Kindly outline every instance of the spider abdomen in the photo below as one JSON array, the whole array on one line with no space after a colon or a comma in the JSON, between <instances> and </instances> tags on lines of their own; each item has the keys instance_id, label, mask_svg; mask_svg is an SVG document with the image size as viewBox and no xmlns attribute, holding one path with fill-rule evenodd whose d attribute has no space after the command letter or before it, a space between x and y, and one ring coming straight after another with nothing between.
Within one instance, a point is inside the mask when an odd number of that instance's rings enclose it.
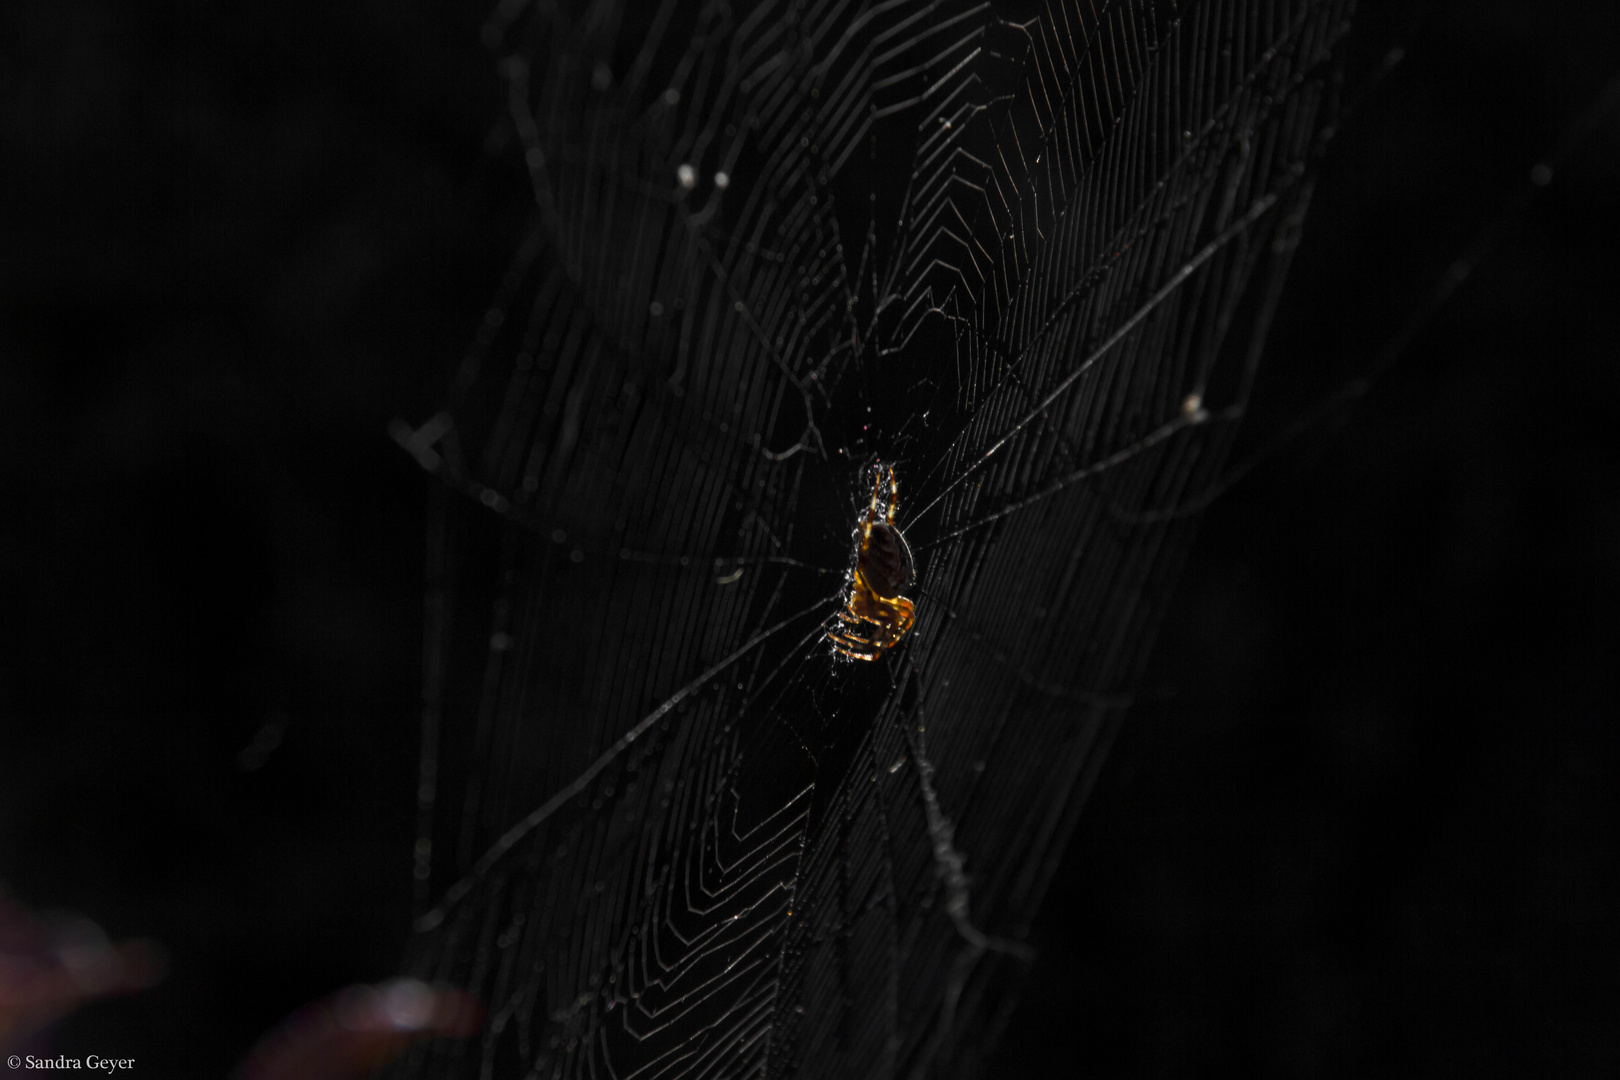
<instances>
[{"instance_id":1,"label":"spider abdomen","mask_svg":"<svg viewBox=\"0 0 1620 1080\"><path fill-rule=\"evenodd\" d=\"M859 559L860 571L875 594L885 598L897 597L914 579L914 567L912 555L902 534L893 526L880 522L871 524L867 540Z\"/></svg>"}]
</instances>

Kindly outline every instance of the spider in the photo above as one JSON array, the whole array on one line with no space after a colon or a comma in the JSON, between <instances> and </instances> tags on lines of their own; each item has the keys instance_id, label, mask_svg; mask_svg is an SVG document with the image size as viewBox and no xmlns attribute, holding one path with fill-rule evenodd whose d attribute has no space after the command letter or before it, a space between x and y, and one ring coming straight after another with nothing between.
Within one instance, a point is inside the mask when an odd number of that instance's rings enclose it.
<instances>
[{"instance_id":1,"label":"spider","mask_svg":"<svg viewBox=\"0 0 1620 1080\"><path fill-rule=\"evenodd\" d=\"M834 651L853 659L873 661L903 638L915 621L914 603L899 593L915 581L914 560L906 539L893 522L898 508L897 484L891 466L876 465L870 506L858 523L855 561L849 575L844 606L828 636Z\"/></svg>"}]
</instances>

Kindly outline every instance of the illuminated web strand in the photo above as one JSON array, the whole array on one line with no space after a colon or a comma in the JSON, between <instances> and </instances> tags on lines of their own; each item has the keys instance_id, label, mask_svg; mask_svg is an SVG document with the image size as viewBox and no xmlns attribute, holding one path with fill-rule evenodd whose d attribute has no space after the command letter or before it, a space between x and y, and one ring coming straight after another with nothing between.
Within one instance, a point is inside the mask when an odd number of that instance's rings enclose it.
<instances>
[{"instance_id":1,"label":"illuminated web strand","mask_svg":"<svg viewBox=\"0 0 1620 1080\"><path fill-rule=\"evenodd\" d=\"M1606 113L1620 106L1620 76L1614 77L1596 96L1591 105L1566 128L1553 149L1533 167L1512 207L1483 224L1462 251L1424 290L1417 304L1373 354L1364 371L1340 384L1311 408L1282 427L1262 445L1232 467L1199 495L1164 509L1120 514L1121 519L1134 523L1160 523L1200 513L1314 428L1353 410L1408 349L1415 338L1450 301L1477 267L1505 237L1512 225L1545 190L1565 158L1594 130ZM1403 58L1400 50L1394 50L1361 96L1368 96L1389 70Z\"/></svg>"},{"instance_id":2,"label":"illuminated web strand","mask_svg":"<svg viewBox=\"0 0 1620 1080\"><path fill-rule=\"evenodd\" d=\"M1300 7L1297 15L1286 30L1264 48L1251 66L1235 84L1229 87L1227 96L1206 120L1198 134L1183 150L1175 163L1156 187L1162 188L1170 176L1194 159L1193 150L1202 144L1209 133L1220 128L1222 121L1228 119L1246 91L1258 81L1265 70L1276 61L1283 47L1290 41L1298 38L1307 25L1307 17L1314 6L1307 4ZM1058 314L1095 284L1093 277L1098 270L1094 267L1069 291L1026 346L1044 338L1058 322ZM1045 156L1055 128L1042 130L1041 152L1035 156L1038 163ZM1060 108L1067 109L1071 103L1069 99L1070 88L1065 85ZM1083 44L1087 54L1101 38L1094 35ZM1298 174L1297 166L1295 171L1284 179L1279 191L1291 184ZM1007 355L995 340L987 336L985 340L988 346ZM1083 58L1077 56L1069 65L1077 70ZM1032 191L1030 197L1038 207L1039 191ZM944 315L943 308L934 308L937 313ZM1315 150L1322 150L1319 141ZM923 512L933 507L931 502ZM1389 63L1399 61L1395 56ZM1059 13L1066 14L1060 6Z\"/></svg>"},{"instance_id":3,"label":"illuminated web strand","mask_svg":"<svg viewBox=\"0 0 1620 1080\"><path fill-rule=\"evenodd\" d=\"M1027 508L1068 487L1114 468L1164 442L1179 432L1206 423L1212 414L1200 411L1189 416L1182 415L1158 427L1147 436L1099 461L1062 476L1034 492L1009 504L994 512L969 522L939 536L925 544L918 545L916 550L927 550L969 532L982 528Z\"/></svg>"},{"instance_id":4,"label":"illuminated web strand","mask_svg":"<svg viewBox=\"0 0 1620 1080\"><path fill-rule=\"evenodd\" d=\"M442 413L415 429L400 418L389 425L390 434L400 446L414 457L422 468L489 512L504 518L529 532L560 544L569 542L566 533L559 529L547 530L546 525L521 512L508 497L473 479L452 463L448 456L435 451L432 446L447 433L449 420ZM809 570L822 575L841 576L846 571L822 566L786 555L699 556L647 551L622 546L613 556L594 551L597 556L646 565L687 566L709 566L715 571L734 571L744 566L779 565ZM773 535L770 542L781 545Z\"/></svg>"},{"instance_id":5,"label":"illuminated web strand","mask_svg":"<svg viewBox=\"0 0 1620 1080\"><path fill-rule=\"evenodd\" d=\"M1230 241L1245 231L1276 204L1280 193L1272 191L1256 201L1243 216L1206 245L1094 350L1029 412L1004 434L977 459L941 490L904 528L909 529L1032 421L1036 419L1079 380L1098 360L1134 329L1205 263ZM1050 492L1043 492L1025 501L1024 505ZM1052 491L1065 485L1059 483Z\"/></svg>"},{"instance_id":6,"label":"illuminated web strand","mask_svg":"<svg viewBox=\"0 0 1620 1080\"><path fill-rule=\"evenodd\" d=\"M1035 960L1035 951L1026 943L987 934L974 925L971 916L971 895L966 869L966 858L955 845L953 825L942 809L934 786L934 767L927 755L922 708L918 706L916 723L906 725L906 734L923 800L929 838L938 876L946 892L945 912L966 947L953 959L940 1005L934 1038L937 1047L952 1029L963 992L974 968L987 953L1003 953L1030 965ZM922 1055L926 1061L932 1054Z\"/></svg>"},{"instance_id":7,"label":"illuminated web strand","mask_svg":"<svg viewBox=\"0 0 1620 1080\"><path fill-rule=\"evenodd\" d=\"M624 734L575 779L510 829L488 849L466 876L448 891L438 906L417 920L416 929L420 932L431 930L442 922L447 912L465 898L483 876L524 838L566 803L579 794L624 751L671 712L675 706L760 644L796 620L838 600L837 593L789 616L760 632L743 645L681 688ZM803 640L808 641L823 631L830 620L824 621Z\"/></svg>"}]
</instances>

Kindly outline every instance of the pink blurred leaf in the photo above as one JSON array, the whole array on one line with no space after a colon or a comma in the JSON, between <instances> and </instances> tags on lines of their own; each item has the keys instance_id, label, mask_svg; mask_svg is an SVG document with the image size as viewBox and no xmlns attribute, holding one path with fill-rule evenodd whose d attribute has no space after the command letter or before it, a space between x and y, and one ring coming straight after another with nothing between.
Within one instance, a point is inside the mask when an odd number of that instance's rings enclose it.
<instances>
[{"instance_id":1,"label":"pink blurred leaf","mask_svg":"<svg viewBox=\"0 0 1620 1080\"><path fill-rule=\"evenodd\" d=\"M99 925L79 915L36 916L19 905L0 888L0 1050L19 1046L46 1026L90 1000L149 987L162 978L166 965L162 949L151 941L111 942Z\"/></svg>"},{"instance_id":2,"label":"pink blurred leaf","mask_svg":"<svg viewBox=\"0 0 1620 1080\"><path fill-rule=\"evenodd\" d=\"M238 1070L237 1080L343 1080L364 1075L399 1054L411 1044L429 1037L464 1037L477 1031L482 1021L482 1007L476 998L461 990L435 986L413 979L399 979L371 986L353 986L298 1011L259 1043Z\"/></svg>"}]
</instances>

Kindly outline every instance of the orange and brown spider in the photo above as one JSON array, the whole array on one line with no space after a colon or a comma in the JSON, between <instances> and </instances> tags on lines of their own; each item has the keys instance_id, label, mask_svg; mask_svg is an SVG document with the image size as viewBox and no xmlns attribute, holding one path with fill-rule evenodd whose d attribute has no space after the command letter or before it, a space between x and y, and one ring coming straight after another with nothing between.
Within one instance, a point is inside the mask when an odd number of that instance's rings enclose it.
<instances>
[{"instance_id":1,"label":"orange and brown spider","mask_svg":"<svg viewBox=\"0 0 1620 1080\"><path fill-rule=\"evenodd\" d=\"M915 622L914 604L900 593L915 581L914 560L906 539L893 522L898 508L897 484L891 466L876 465L871 503L857 527L858 544L845 595L845 604L828 636L834 650L849 658L873 661L903 638Z\"/></svg>"}]
</instances>

